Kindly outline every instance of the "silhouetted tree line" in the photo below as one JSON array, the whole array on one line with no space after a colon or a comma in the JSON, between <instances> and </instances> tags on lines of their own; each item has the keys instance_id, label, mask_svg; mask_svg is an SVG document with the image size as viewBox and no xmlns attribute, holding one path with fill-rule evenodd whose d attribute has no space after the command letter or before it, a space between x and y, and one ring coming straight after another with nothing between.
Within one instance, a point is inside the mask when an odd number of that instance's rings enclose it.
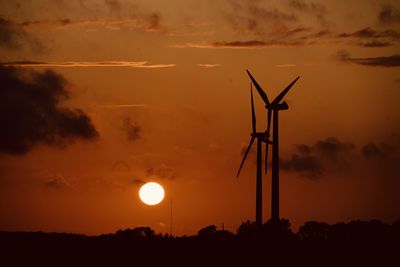
<instances>
[{"instance_id":1,"label":"silhouetted tree line","mask_svg":"<svg viewBox=\"0 0 400 267\"><path fill-rule=\"evenodd\" d=\"M265 265L269 263L282 264L303 264L324 266L335 265L345 265L375 264L379 267L388 262L393 267L400 262L400 220L392 224L386 224L376 220L343 222L330 225L323 222L309 221L303 224L296 233L292 231L290 222L284 218L279 221L269 221L261 225L248 221L241 224L235 233L225 230L220 230L214 225L210 225L199 230L196 236L173 236L169 234L156 233L149 227L138 227L131 229L119 230L115 233L96 236L62 233L26 232L0 232L0 266L20 266L32 265L51 266L69 265L80 266L106 265L111 266L127 265L138 266L147 266L163 264L185 266L201 265L206 266L225 266L229 265L240 266L252 266L261 263Z\"/></svg>"}]
</instances>

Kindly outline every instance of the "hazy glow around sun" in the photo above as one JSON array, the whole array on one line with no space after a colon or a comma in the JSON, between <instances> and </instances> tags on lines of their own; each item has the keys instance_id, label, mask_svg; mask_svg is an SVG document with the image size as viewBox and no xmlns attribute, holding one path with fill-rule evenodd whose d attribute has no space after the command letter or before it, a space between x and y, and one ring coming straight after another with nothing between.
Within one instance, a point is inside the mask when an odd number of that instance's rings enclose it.
<instances>
[{"instance_id":1,"label":"hazy glow around sun","mask_svg":"<svg viewBox=\"0 0 400 267\"><path fill-rule=\"evenodd\" d=\"M164 196L164 191L163 187L159 184L154 182L148 182L141 187L139 191L139 196L140 198L145 204L150 205L154 205L158 204L163 200Z\"/></svg>"}]
</instances>

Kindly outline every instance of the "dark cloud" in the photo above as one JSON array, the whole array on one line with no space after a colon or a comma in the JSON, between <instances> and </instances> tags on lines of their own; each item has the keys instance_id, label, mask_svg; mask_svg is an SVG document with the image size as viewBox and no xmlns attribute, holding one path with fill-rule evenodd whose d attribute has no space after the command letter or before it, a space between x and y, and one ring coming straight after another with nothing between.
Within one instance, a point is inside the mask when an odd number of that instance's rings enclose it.
<instances>
[{"instance_id":1,"label":"dark cloud","mask_svg":"<svg viewBox=\"0 0 400 267\"><path fill-rule=\"evenodd\" d=\"M270 41L250 40L248 41L238 41L220 42L216 42L212 43L213 48L214 47L227 48L259 48L264 47L283 46L301 46L306 44L305 42L301 41L280 41L274 40Z\"/></svg>"},{"instance_id":2,"label":"dark cloud","mask_svg":"<svg viewBox=\"0 0 400 267\"><path fill-rule=\"evenodd\" d=\"M391 67L399 67L400 65L400 55L396 55L377 57L355 58L351 56L348 52L344 50L341 50L337 52L336 57L339 60L343 62L352 63L366 66L370 66Z\"/></svg>"},{"instance_id":3,"label":"dark cloud","mask_svg":"<svg viewBox=\"0 0 400 267\"><path fill-rule=\"evenodd\" d=\"M349 166L349 155L355 146L351 143L347 142L343 142L333 137L331 137L324 140L319 140L312 146L310 146L305 144L295 145L296 151L291 155L289 159L281 161L281 169L285 171L294 172L308 178L317 178L327 173L341 171L347 169Z\"/></svg>"},{"instance_id":4,"label":"dark cloud","mask_svg":"<svg viewBox=\"0 0 400 267\"><path fill-rule=\"evenodd\" d=\"M324 158L331 160L329 161L337 162L344 155L342 154L347 154L355 147L354 144L339 141L338 139L333 137L329 137L328 139L322 140L317 141L312 150L316 151L316 152Z\"/></svg>"},{"instance_id":5,"label":"dark cloud","mask_svg":"<svg viewBox=\"0 0 400 267\"><path fill-rule=\"evenodd\" d=\"M60 190L69 189L71 188L70 184L63 178L59 177L55 177L57 178L50 179L45 182L45 187L47 188Z\"/></svg>"},{"instance_id":6,"label":"dark cloud","mask_svg":"<svg viewBox=\"0 0 400 267\"><path fill-rule=\"evenodd\" d=\"M115 13L120 13L122 9L122 3L118 0L106 0L104 1L107 7L110 11L110 12Z\"/></svg>"},{"instance_id":7,"label":"dark cloud","mask_svg":"<svg viewBox=\"0 0 400 267\"><path fill-rule=\"evenodd\" d=\"M147 29L149 31L161 31L165 29L161 22L161 15L158 13L154 12L146 16L146 20L148 24Z\"/></svg>"},{"instance_id":8,"label":"dark cloud","mask_svg":"<svg viewBox=\"0 0 400 267\"><path fill-rule=\"evenodd\" d=\"M310 178L315 178L320 176L324 173L324 168L320 158L314 156L302 154L293 154L290 159L281 162L281 169L285 171L289 171L299 173L304 176Z\"/></svg>"},{"instance_id":9,"label":"dark cloud","mask_svg":"<svg viewBox=\"0 0 400 267\"><path fill-rule=\"evenodd\" d=\"M299 33L308 32L312 29L311 28L303 27L297 27L293 29L287 31L286 34L287 36L291 36L295 35Z\"/></svg>"},{"instance_id":10,"label":"dark cloud","mask_svg":"<svg viewBox=\"0 0 400 267\"><path fill-rule=\"evenodd\" d=\"M368 47L372 48L377 47L386 47L391 46L391 43L389 42L373 41L369 41L371 42L360 42L356 44L363 47Z\"/></svg>"},{"instance_id":11,"label":"dark cloud","mask_svg":"<svg viewBox=\"0 0 400 267\"><path fill-rule=\"evenodd\" d=\"M312 45L316 43L316 41L308 41L299 37L298 39L278 40L270 40L266 41L260 40L249 40L241 41L243 40L225 41L221 41L210 43L189 43L183 44L173 45L170 47L179 48L189 48L212 49L257 49L275 47L292 47Z\"/></svg>"},{"instance_id":12,"label":"dark cloud","mask_svg":"<svg viewBox=\"0 0 400 267\"><path fill-rule=\"evenodd\" d=\"M225 17L228 21L233 29L240 32L249 32L254 34L261 35L272 31L276 33L285 32L288 28L288 23L292 23L297 21L297 17L295 15L287 13L276 8L277 7L268 8L261 6L259 1L230 1L230 12L225 13Z\"/></svg>"},{"instance_id":13,"label":"dark cloud","mask_svg":"<svg viewBox=\"0 0 400 267\"><path fill-rule=\"evenodd\" d=\"M13 26L10 22L2 18L0 18L0 45L9 49L15 49L19 47L20 45L17 40L19 38L26 33L22 32L24 31L14 28Z\"/></svg>"},{"instance_id":14,"label":"dark cloud","mask_svg":"<svg viewBox=\"0 0 400 267\"><path fill-rule=\"evenodd\" d=\"M75 190L75 189L63 175L59 173L47 173L46 178L45 176L44 186L49 189L62 190Z\"/></svg>"},{"instance_id":15,"label":"dark cloud","mask_svg":"<svg viewBox=\"0 0 400 267\"><path fill-rule=\"evenodd\" d=\"M385 159L390 156L390 155L396 151L396 147L394 145L385 143L375 144L374 142L370 142L362 147L361 152L364 157L368 159Z\"/></svg>"},{"instance_id":16,"label":"dark cloud","mask_svg":"<svg viewBox=\"0 0 400 267\"><path fill-rule=\"evenodd\" d=\"M34 26L67 27L77 26L88 27L103 27L106 29L118 30L122 28L132 29L133 28L137 29L141 29L148 32L167 32L167 27L162 24L162 16L157 12L134 12L128 16L119 15L112 18L97 18L75 19L68 19L70 18L51 20L29 20L23 21L15 25L22 29Z\"/></svg>"},{"instance_id":17,"label":"dark cloud","mask_svg":"<svg viewBox=\"0 0 400 267\"><path fill-rule=\"evenodd\" d=\"M123 119L123 130L126 132L128 140L131 141L135 141L141 138L141 127L129 117L127 117Z\"/></svg>"},{"instance_id":18,"label":"dark cloud","mask_svg":"<svg viewBox=\"0 0 400 267\"><path fill-rule=\"evenodd\" d=\"M139 185L142 185L146 183L144 180L140 179L135 179L131 182L133 182L133 184L141 186Z\"/></svg>"},{"instance_id":19,"label":"dark cloud","mask_svg":"<svg viewBox=\"0 0 400 267\"><path fill-rule=\"evenodd\" d=\"M378 31L373 29L369 27L367 27L357 31L349 33L341 33L336 36L339 38L351 38L349 37L356 38L364 39L373 38L385 38L400 39L400 33L394 30L390 30Z\"/></svg>"},{"instance_id":20,"label":"dark cloud","mask_svg":"<svg viewBox=\"0 0 400 267\"><path fill-rule=\"evenodd\" d=\"M390 25L395 24L400 22L400 11L396 8L390 5L385 5L384 7L383 5L378 15L378 22L383 25Z\"/></svg>"},{"instance_id":21,"label":"dark cloud","mask_svg":"<svg viewBox=\"0 0 400 267\"><path fill-rule=\"evenodd\" d=\"M152 167L147 169L146 172L146 177L153 177L165 179L175 179L177 176L175 169L170 166L163 164L159 165L161 166Z\"/></svg>"},{"instance_id":22,"label":"dark cloud","mask_svg":"<svg viewBox=\"0 0 400 267\"><path fill-rule=\"evenodd\" d=\"M89 117L80 109L69 109L61 106L62 103L70 98L70 93L67 89L67 82L61 75L49 70L42 72L31 71L10 67L4 67L0 66L0 84L2 85L0 89L0 123L1 127L0 136L0 152L17 155L26 153L32 149L36 144L44 144L63 147L76 139L82 139L89 140L97 137L98 133L92 123Z\"/></svg>"},{"instance_id":23,"label":"dark cloud","mask_svg":"<svg viewBox=\"0 0 400 267\"><path fill-rule=\"evenodd\" d=\"M313 13L318 14L322 14L327 12L325 6L312 2L308 2L300 0L290 0L289 3L290 6L295 9L300 11Z\"/></svg>"},{"instance_id":24,"label":"dark cloud","mask_svg":"<svg viewBox=\"0 0 400 267\"><path fill-rule=\"evenodd\" d=\"M121 173L126 173L131 171L131 169L128 163L124 161L120 160L113 162L112 169L111 167L112 172Z\"/></svg>"},{"instance_id":25,"label":"dark cloud","mask_svg":"<svg viewBox=\"0 0 400 267\"><path fill-rule=\"evenodd\" d=\"M9 20L3 19L5 18L0 17L0 47L11 50L20 50L26 48L28 48L35 52L43 52L44 48L43 44L34 37L25 31L21 26L16 24Z\"/></svg>"},{"instance_id":26,"label":"dark cloud","mask_svg":"<svg viewBox=\"0 0 400 267\"><path fill-rule=\"evenodd\" d=\"M311 15L316 18L320 25L326 27L328 24L325 17L326 17L327 11L326 7L323 5L318 3L302 1L303 0L290 0L289 3L291 9L300 12L304 13L307 15Z\"/></svg>"}]
</instances>

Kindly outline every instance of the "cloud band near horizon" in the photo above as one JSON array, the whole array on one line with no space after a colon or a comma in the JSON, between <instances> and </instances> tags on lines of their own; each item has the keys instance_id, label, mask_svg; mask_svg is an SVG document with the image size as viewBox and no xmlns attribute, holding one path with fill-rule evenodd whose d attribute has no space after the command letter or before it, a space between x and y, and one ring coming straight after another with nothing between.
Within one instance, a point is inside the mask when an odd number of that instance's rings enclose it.
<instances>
[{"instance_id":1,"label":"cloud band near horizon","mask_svg":"<svg viewBox=\"0 0 400 267\"><path fill-rule=\"evenodd\" d=\"M12 61L10 62L1 62L0 64L1 66L18 67L65 67L69 68L74 67L119 67L142 68L146 68L150 69L155 68L166 68L175 67L177 64L151 64L147 61L73 61L53 62L31 61Z\"/></svg>"}]
</instances>

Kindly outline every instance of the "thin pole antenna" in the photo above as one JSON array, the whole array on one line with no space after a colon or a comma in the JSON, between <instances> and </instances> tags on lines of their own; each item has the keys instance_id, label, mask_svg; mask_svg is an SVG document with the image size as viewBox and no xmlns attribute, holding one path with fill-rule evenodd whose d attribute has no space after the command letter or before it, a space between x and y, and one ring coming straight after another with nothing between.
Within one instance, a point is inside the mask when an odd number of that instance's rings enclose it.
<instances>
[{"instance_id":1,"label":"thin pole antenna","mask_svg":"<svg viewBox=\"0 0 400 267\"><path fill-rule=\"evenodd\" d=\"M173 228L172 227L173 218L172 220L173 216L172 218L173 212L172 214L173 210L172 211L173 204L173 200L171 196L170 201L170 234L172 237L173 232L172 231Z\"/></svg>"}]
</instances>

